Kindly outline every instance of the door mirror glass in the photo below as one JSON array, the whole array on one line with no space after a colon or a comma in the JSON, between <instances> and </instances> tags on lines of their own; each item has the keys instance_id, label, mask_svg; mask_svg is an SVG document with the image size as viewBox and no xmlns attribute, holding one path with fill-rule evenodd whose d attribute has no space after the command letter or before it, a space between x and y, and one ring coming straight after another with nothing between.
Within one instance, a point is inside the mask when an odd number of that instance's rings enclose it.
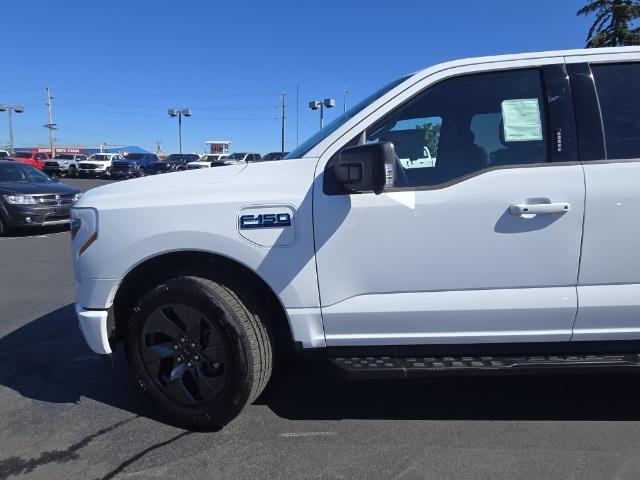
<instances>
[{"instance_id":1,"label":"door mirror glass","mask_svg":"<svg viewBox=\"0 0 640 480\"><path fill-rule=\"evenodd\" d=\"M379 142L345 148L340 152L338 163L333 169L336 180L346 191L360 193L373 191L376 195L382 193L385 188L393 187L395 180L396 156L394 146L391 142Z\"/></svg>"}]
</instances>

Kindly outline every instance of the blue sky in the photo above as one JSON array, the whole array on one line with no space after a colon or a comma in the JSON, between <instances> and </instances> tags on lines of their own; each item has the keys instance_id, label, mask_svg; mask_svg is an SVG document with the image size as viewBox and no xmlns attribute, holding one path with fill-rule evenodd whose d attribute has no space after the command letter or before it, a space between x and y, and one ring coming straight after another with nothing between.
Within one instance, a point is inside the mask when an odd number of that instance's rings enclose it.
<instances>
[{"instance_id":1,"label":"blue sky","mask_svg":"<svg viewBox=\"0 0 640 480\"><path fill-rule=\"evenodd\" d=\"M167 107L192 107L194 116L183 121L183 151L203 152L205 140L231 139L234 150L272 151L280 149L279 92L287 91L286 148L290 150L296 146L296 86L300 87L299 132L300 142L317 130L319 114L306 109L308 101L332 96L338 105L326 114L327 121L342 111L344 86L348 87L347 105L355 103L389 80L445 60L474 56L583 47L590 20L574 14L587 0L469 0L447 1L421 0L328 0L309 2L302 0L245 1L211 0L24 0L4 2L3 48L0 81L0 103L24 104L26 112L14 117L15 146L47 144L45 86L53 88L54 121L59 124L58 144L135 144L153 150L158 139L166 152L178 151L177 121L166 116ZM7 113L0 113L0 145L8 141Z\"/></svg>"}]
</instances>

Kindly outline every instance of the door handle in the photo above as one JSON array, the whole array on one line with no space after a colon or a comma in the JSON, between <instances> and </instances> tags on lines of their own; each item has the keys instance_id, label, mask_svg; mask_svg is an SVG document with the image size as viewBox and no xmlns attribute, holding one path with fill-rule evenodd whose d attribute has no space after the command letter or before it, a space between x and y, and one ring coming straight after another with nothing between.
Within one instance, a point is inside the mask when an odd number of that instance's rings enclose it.
<instances>
[{"instance_id":1,"label":"door handle","mask_svg":"<svg viewBox=\"0 0 640 480\"><path fill-rule=\"evenodd\" d=\"M555 203L548 203L526 204L522 203L518 204L511 204L509 208L509 213L512 215L523 215L546 214L556 214L570 211L570 202L557 202Z\"/></svg>"}]
</instances>

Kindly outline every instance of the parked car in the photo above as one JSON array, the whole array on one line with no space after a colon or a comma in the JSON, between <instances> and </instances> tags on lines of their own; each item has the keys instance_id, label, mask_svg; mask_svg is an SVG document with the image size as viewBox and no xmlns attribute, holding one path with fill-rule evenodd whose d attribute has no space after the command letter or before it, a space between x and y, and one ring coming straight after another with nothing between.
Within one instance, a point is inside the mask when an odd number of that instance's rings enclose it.
<instances>
[{"instance_id":1,"label":"parked car","mask_svg":"<svg viewBox=\"0 0 640 480\"><path fill-rule=\"evenodd\" d=\"M87 159L87 156L83 154L56 154L53 159L44 161L43 166L43 171L50 175L74 177L77 175L79 168L79 163Z\"/></svg>"},{"instance_id":2,"label":"parked car","mask_svg":"<svg viewBox=\"0 0 640 480\"><path fill-rule=\"evenodd\" d=\"M268 153L262 157L262 161L269 161L280 160L284 158L288 155L289 152L271 152L269 153Z\"/></svg>"},{"instance_id":3,"label":"parked car","mask_svg":"<svg viewBox=\"0 0 640 480\"><path fill-rule=\"evenodd\" d=\"M125 177L129 178L134 177L142 177L147 175L153 173L153 165L161 160L159 158L156 154L148 153L130 153L119 160L115 160L112 162L111 173L111 177L116 178L120 178Z\"/></svg>"},{"instance_id":4,"label":"parked car","mask_svg":"<svg viewBox=\"0 0 640 480\"><path fill-rule=\"evenodd\" d=\"M637 221L640 187L640 46L521 54L460 60L438 65L394 81L332 121L279 162L259 162L204 170L201 175L161 176L131 185L111 185L88 191L72 211L72 255L77 284L76 310L85 339L95 352L110 355L116 343L123 341L132 374L165 414L183 426L222 426L239 414L267 386L275 358L294 350L306 351L351 378L405 378L449 374L507 374L569 370L612 372L640 370L640 225Z\"/></svg>"},{"instance_id":5,"label":"parked car","mask_svg":"<svg viewBox=\"0 0 640 480\"><path fill-rule=\"evenodd\" d=\"M18 162L27 164L32 166L42 171L44 161L50 159L50 155L48 153L32 151L33 152L25 152L19 151L8 157L8 160L12 160Z\"/></svg>"},{"instance_id":6,"label":"parked car","mask_svg":"<svg viewBox=\"0 0 640 480\"><path fill-rule=\"evenodd\" d=\"M70 215L70 207L79 197L81 190L58 182L57 178L52 178L34 167L19 162L0 160L0 236L9 233L14 227L37 227L68 224Z\"/></svg>"},{"instance_id":7,"label":"parked car","mask_svg":"<svg viewBox=\"0 0 640 480\"><path fill-rule=\"evenodd\" d=\"M157 162L152 164L152 173L165 173L173 171L185 170L189 162L199 161L199 154L172 154L164 159L161 159Z\"/></svg>"},{"instance_id":8,"label":"parked car","mask_svg":"<svg viewBox=\"0 0 640 480\"><path fill-rule=\"evenodd\" d=\"M187 169L194 169L207 168L221 166L225 166L225 159L230 156L226 154L204 154L196 161L189 162L187 165Z\"/></svg>"},{"instance_id":9,"label":"parked car","mask_svg":"<svg viewBox=\"0 0 640 480\"><path fill-rule=\"evenodd\" d=\"M261 156L259 153L243 152L237 152L228 155L224 160L231 163L228 164L234 164L231 162L240 163L245 162L247 163L252 162L256 162L261 160Z\"/></svg>"},{"instance_id":10,"label":"parked car","mask_svg":"<svg viewBox=\"0 0 640 480\"><path fill-rule=\"evenodd\" d=\"M84 161L79 163L78 175L82 178L91 177L110 178L112 162L122 160L122 156L120 154L112 153L97 153L91 155Z\"/></svg>"}]
</instances>

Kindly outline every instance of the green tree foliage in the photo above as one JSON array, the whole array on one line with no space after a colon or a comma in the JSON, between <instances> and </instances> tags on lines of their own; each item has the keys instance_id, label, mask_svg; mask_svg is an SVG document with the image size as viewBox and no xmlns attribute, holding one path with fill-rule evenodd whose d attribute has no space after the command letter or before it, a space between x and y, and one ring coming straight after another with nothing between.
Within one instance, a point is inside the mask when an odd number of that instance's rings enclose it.
<instances>
[{"instance_id":1,"label":"green tree foliage","mask_svg":"<svg viewBox=\"0 0 640 480\"><path fill-rule=\"evenodd\" d=\"M634 25L640 17L640 0L594 0L578 11L576 15L587 16L595 13L596 17L588 33L586 48L625 46L630 45L640 45L640 27Z\"/></svg>"},{"instance_id":2,"label":"green tree foliage","mask_svg":"<svg viewBox=\"0 0 640 480\"><path fill-rule=\"evenodd\" d=\"M424 130L424 137L425 141L424 145L428 148L431 155L435 157L437 154L439 138L440 138L441 124L425 123L416 127Z\"/></svg>"}]
</instances>

